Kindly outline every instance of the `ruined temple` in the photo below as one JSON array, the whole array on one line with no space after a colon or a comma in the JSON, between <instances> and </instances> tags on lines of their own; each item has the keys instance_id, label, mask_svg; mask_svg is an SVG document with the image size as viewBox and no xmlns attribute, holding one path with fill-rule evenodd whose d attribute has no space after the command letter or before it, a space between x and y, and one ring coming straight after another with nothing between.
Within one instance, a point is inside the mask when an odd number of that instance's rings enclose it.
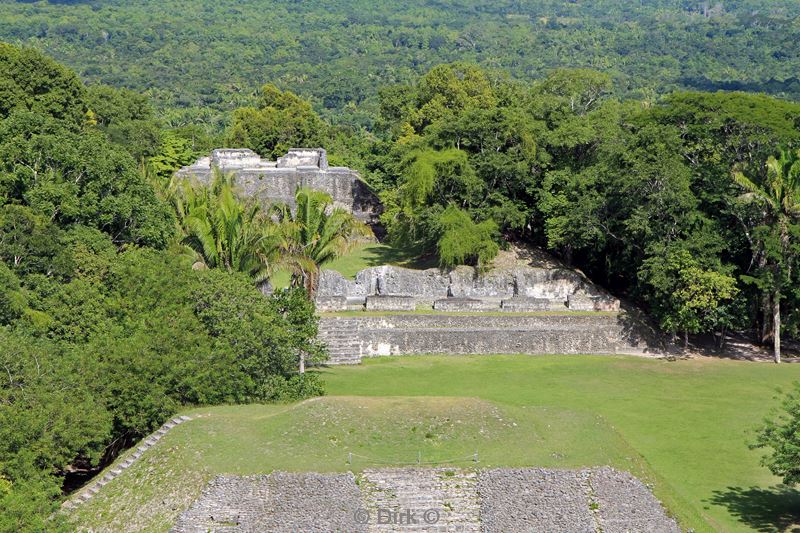
<instances>
[{"instance_id":1,"label":"ruined temple","mask_svg":"<svg viewBox=\"0 0 800 533\"><path fill-rule=\"evenodd\" d=\"M356 218L366 222L375 222L381 210L381 205L377 197L361 179L357 171L346 167L332 167L328 165L326 150L319 148L293 148L276 161L264 160L250 149L217 149L212 151L210 156L201 158L192 165L183 168L177 172L176 176L193 177L203 182L209 182L215 170L234 174L237 186L246 196L258 198L264 206L280 203L286 203L293 207L295 194L298 188L305 187L326 192L331 195L335 207L341 207L354 214Z\"/></svg>"}]
</instances>

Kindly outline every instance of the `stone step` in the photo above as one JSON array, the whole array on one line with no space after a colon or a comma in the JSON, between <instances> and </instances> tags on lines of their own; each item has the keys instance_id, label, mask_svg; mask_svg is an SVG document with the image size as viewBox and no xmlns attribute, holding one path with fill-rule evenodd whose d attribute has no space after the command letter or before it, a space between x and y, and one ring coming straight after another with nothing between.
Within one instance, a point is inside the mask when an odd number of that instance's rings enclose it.
<instances>
[{"instance_id":1,"label":"stone step","mask_svg":"<svg viewBox=\"0 0 800 533\"><path fill-rule=\"evenodd\" d=\"M431 469L421 468L417 469L399 469L367 470L363 471L362 495L366 508L375 512L379 509L393 509L399 511L418 511L415 515L418 520L417 524L381 524L371 521L368 528L371 533L380 533L392 531L462 531L468 533L476 533L480 532L477 479L474 473L441 468ZM426 523L422 518L422 513L429 511L437 513L438 519L435 524Z\"/></svg>"}]
</instances>

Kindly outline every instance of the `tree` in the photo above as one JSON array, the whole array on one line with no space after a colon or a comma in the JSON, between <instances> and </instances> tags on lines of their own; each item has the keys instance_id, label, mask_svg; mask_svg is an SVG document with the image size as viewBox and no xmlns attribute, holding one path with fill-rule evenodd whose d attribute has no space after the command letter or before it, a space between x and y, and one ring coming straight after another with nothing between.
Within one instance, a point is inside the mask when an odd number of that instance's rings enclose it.
<instances>
[{"instance_id":1,"label":"tree","mask_svg":"<svg viewBox=\"0 0 800 533\"><path fill-rule=\"evenodd\" d=\"M766 419L763 426L759 429L755 443L751 445L751 449L770 448L772 452L762 458L761 464L766 467L775 475L781 477L786 485L794 486L800 481L800 383L795 383L792 390L784 397L781 407L782 412Z\"/></svg>"},{"instance_id":2,"label":"tree","mask_svg":"<svg viewBox=\"0 0 800 533\"><path fill-rule=\"evenodd\" d=\"M304 287L311 298L316 291L320 268L327 263L347 253L356 243L358 238L371 236L371 232L366 225L356 220L350 212L334 206L331 196L324 192L300 187L295 194L295 209L288 205L281 205L273 207L272 212L278 222L278 232L280 236L280 252L283 256L283 261L292 271L292 285Z\"/></svg>"},{"instance_id":3,"label":"tree","mask_svg":"<svg viewBox=\"0 0 800 533\"><path fill-rule=\"evenodd\" d=\"M0 120L5 119L14 112L25 111L47 116L60 121L72 130L79 129L87 117L86 89L76 74L36 50L29 48L19 48L0 41Z\"/></svg>"},{"instance_id":4,"label":"tree","mask_svg":"<svg viewBox=\"0 0 800 533\"><path fill-rule=\"evenodd\" d=\"M442 230L442 234L438 241L437 246L440 264L444 268L450 268L462 264L474 265L481 269L486 269L499 251L497 240L498 227L494 221L488 220L478 223L472 220L467 212L451 205L444 210L439 219Z\"/></svg>"},{"instance_id":5,"label":"tree","mask_svg":"<svg viewBox=\"0 0 800 533\"><path fill-rule=\"evenodd\" d=\"M281 91L273 85L268 84L263 87L258 107L243 107L234 111L231 127L226 138L226 144L230 146L250 148L265 157L274 159L284 154L293 147L323 146L328 137L328 126L314 111L309 102L288 91Z\"/></svg>"},{"instance_id":6,"label":"tree","mask_svg":"<svg viewBox=\"0 0 800 533\"><path fill-rule=\"evenodd\" d=\"M722 272L705 268L685 249L669 250L664 256L656 256L646 259L639 275L653 290L651 301L655 315L659 318L660 326L667 332L683 332L684 349L688 348L688 333L698 333L719 327L723 329L728 326L725 307L738 293L735 278Z\"/></svg>"},{"instance_id":7,"label":"tree","mask_svg":"<svg viewBox=\"0 0 800 533\"><path fill-rule=\"evenodd\" d=\"M174 178L170 195L177 214L183 237L181 241L197 255L193 268L223 268L230 272L240 272L249 275L257 285L267 283L279 261L278 249L279 239L275 229L261 213L259 205L254 201L243 201L238 198L234 189L233 176L216 172L213 177L211 184L207 186L196 181L179 178Z\"/></svg>"},{"instance_id":8,"label":"tree","mask_svg":"<svg viewBox=\"0 0 800 533\"><path fill-rule=\"evenodd\" d=\"M744 173L735 168L733 174L734 179L746 192L742 198L746 201L759 203L763 208L763 224L758 230L760 245L767 260L766 279L762 281L762 287L771 291L774 362L781 363L781 301L784 287L791 278L792 269L800 254L792 236L798 232L796 226L800 221L800 150L792 149L784 149L776 156L770 156L765 163L765 176L761 180L748 178Z\"/></svg>"}]
</instances>

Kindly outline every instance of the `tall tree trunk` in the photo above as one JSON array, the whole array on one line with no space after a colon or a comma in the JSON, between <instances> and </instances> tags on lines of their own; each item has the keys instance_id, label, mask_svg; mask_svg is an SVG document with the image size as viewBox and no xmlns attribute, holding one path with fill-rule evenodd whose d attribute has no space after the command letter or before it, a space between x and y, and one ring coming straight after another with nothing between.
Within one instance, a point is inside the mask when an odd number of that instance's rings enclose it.
<instances>
[{"instance_id":1,"label":"tall tree trunk","mask_svg":"<svg viewBox=\"0 0 800 533\"><path fill-rule=\"evenodd\" d=\"M774 363L781 363L781 330L780 301L780 289L776 287L773 298L773 331L774 353Z\"/></svg>"},{"instance_id":2,"label":"tall tree trunk","mask_svg":"<svg viewBox=\"0 0 800 533\"><path fill-rule=\"evenodd\" d=\"M767 291L764 291L762 298L762 313L763 320L761 330L761 343L766 345L773 331L772 317L774 310L770 295Z\"/></svg>"},{"instance_id":3,"label":"tall tree trunk","mask_svg":"<svg viewBox=\"0 0 800 533\"><path fill-rule=\"evenodd\" d=\"M299 363L299 373L304 375L305 371L305 352L301 351L300 350Z\"/></svg>"}]
</instances>

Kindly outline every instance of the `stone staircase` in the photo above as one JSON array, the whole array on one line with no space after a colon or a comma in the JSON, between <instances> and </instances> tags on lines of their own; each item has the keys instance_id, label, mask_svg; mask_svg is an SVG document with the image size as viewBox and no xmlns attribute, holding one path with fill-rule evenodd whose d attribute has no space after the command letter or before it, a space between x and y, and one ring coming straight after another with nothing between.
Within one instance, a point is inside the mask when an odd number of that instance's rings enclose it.
<instances>
[{"instance_id":1,"label":"stone staircase","mask_svg":"<svg viewBox=\"0 0 800 533\"><path fill-rule=\"evenodd\" d=\"M71 508L79 505L91 499L99 490L118 476L131 466L148 450L154 445L170 430L174 427L184 422L191 420L189 416L177 416L167 422L156 431L142 441L136 448L133 453L128 456L122 461L114 464L106 470L104 475L98 479L96 478L71 498L65 501L62 505L63 508Z\"/></svg>"},{"instance_id":2,"label":"stone staircase","mask_svg":"<svg viewBox=\"0 0 800 533\"><path fill-rule=\"evenodd\" d=\"M389 469L372 469L363 471L360 486L365 509L370 513L368 532L377 533L407 531L456 531L466 533L477 533L481 531L479 514L480 506L477 490L477 473L469 470L438 468L419 468L409 469L393 468ZM409 523L409 511L413 511L413 520Z\"/></svg>"},{"instance_id":3,"label":"stone staircase","mask_svg":"<svg viewBox=\"0 0 800 533\"><path fill-rule=\"evenodd\" d=\"M345 364L361 364L361 343L358 332L359 328L359 319L355 318L338 318L335 320L328 320L320 321L318 339L327 345L329 353L329 357L328 364L344 365Z\"/></svg>"}]
</instances>

